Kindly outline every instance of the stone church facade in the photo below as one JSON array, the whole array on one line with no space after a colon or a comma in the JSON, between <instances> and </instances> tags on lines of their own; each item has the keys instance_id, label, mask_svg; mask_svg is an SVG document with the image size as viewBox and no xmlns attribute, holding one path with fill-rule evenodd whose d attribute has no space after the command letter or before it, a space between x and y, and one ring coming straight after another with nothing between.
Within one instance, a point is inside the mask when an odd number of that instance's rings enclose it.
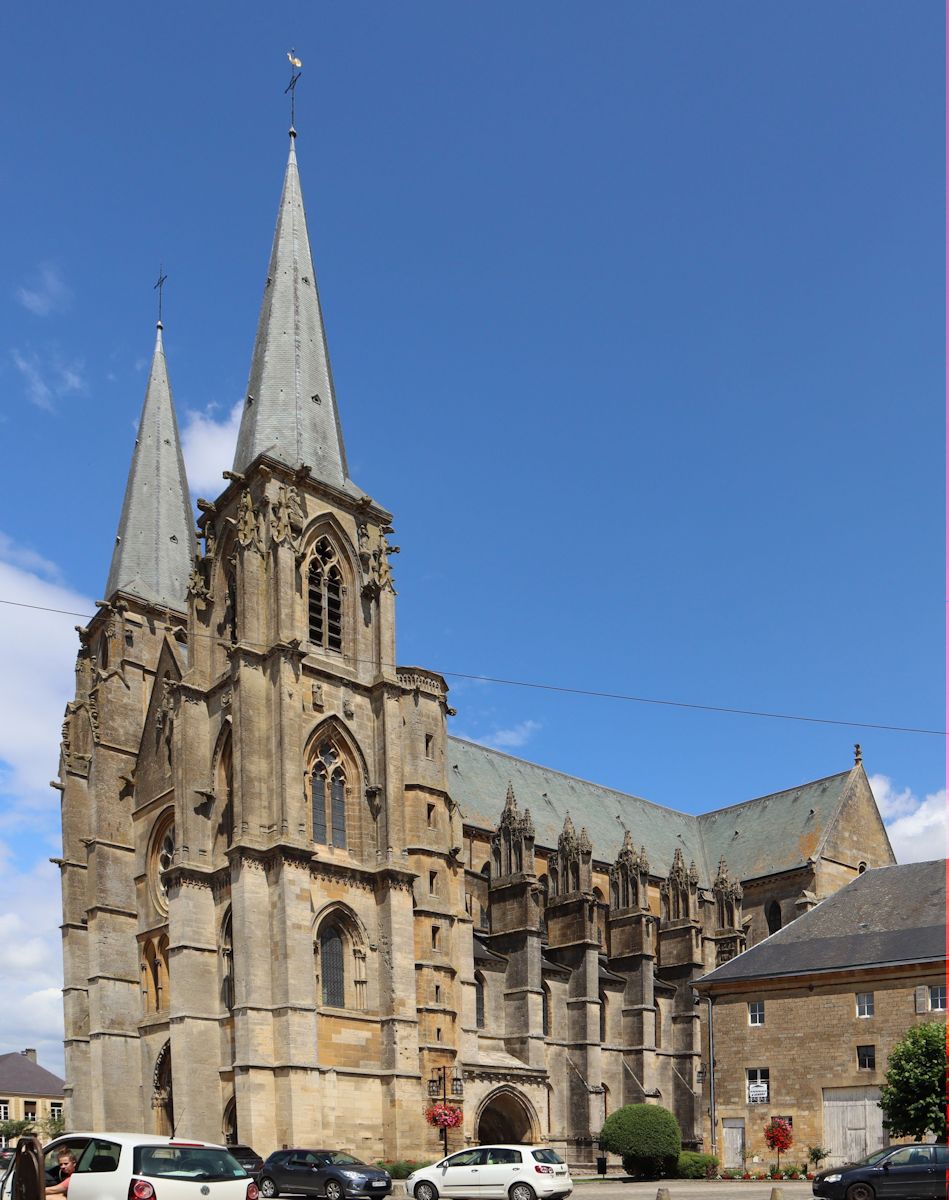
<instances>
[{"instance_id":1,"label":"stone church facade","mask_svg":"<svg viewBox=\"0 0 949 1200\"><path fill-rule=\"evenodd\" d=\"M235 460L220 496L201 502L196 539L160 327L104 600L80 635L75 698L66 708L60 765L67 1121L73 1128L144 1130L249 1142L264 1154L283 1144L339 1145L365 1158L436 1157L440 1142L424 1115L434 1091L463 1107L464 1121L448 1141L546 1140L575 1160L587 1159L605 1114L623 1103L653 1100L675 1111L688 1142L702 1139L702 1015L690 983L871 867L894 861L863 767L702 816L679 813L449 736L448 685L431 669L396 666L392 516L349 478L292 137Z\"/></svg>"}]
</instances>

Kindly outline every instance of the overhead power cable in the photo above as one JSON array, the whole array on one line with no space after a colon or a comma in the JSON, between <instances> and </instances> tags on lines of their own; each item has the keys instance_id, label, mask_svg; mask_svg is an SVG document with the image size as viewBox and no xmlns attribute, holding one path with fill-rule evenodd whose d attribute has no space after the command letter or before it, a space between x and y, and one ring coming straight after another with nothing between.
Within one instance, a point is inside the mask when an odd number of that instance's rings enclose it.
<instances>
[{"instance_id":1,"label":"overhead power cable","mask_svg":"<svg viewBox=\"0 0 949 1200\"><path fill-rule=\"evenodd\" d=\"M504 686L546 691L561 694L699 711L853 728L945 737L947 731L885 723L868 722L700 703L560 685L475 674L444 669L438 673L449 677ZM87 621L92 619L89 614L20 602L0 598L0 604L56 614L74 616ZM265 650L266 645L246 642L242 643L255 649ZM208 634L197 634L213 641L223 641ZM351 658L347 661L364 662L374 661ZM389 664L394 670L396 664Z\"/></svg>"}]
</instances>

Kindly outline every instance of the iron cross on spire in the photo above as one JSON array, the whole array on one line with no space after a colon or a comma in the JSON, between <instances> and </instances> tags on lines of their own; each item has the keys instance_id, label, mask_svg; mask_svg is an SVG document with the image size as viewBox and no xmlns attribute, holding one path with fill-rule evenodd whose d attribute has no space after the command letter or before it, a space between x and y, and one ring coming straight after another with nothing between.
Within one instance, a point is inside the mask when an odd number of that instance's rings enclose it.
<instances>
[{"instance_id":1,"label":"iron cross on spire","mask_svg":"<svg viewBox=\"0 0 949 1200\"><path fill-rule=\"evenodd\" d=\"M167 279L167 275L163 273L163 265L160 265L159 276L152 290L158 290L158 324L160 328L162 324L162 311L163 287Z\"/></svg>"},{"instance_id":2,"label":"iron cross on spire","mask_svg":"<svg viewBox=\"0 0 949 1200\"><path fill-rule=\"evenodd\" d=\"M295 88L301 75L302 61L296 54L295 49L292 49L287 55L290 65L290 81L284 91L284 94L290 93L291 113L291 133L295 135Z\"/></svg>"}]
</instances>

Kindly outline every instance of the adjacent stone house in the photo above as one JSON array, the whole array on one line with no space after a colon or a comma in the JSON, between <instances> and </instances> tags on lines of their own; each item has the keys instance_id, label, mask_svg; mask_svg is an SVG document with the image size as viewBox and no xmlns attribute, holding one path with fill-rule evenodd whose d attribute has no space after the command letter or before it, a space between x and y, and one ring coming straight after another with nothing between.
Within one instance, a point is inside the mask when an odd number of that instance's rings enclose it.
<instances>
[{"instance_id":1,"label":"adjacent stone house","mask_svg":"<svg viewBox=\"0 0 949 1200\"><path fill-rule=\"evenodd\" d=\"M27 1121L39 1123L63 1117L64 1091L64 1081L38 1064L35 1049L29 1048L19 1052L0 1054L0 1121Z\"/></svg>"},{"instance_id":2,"label":"adjacent stone house","mask_svg":"<svg viewBox=\"0 0 949 1200\"><path fill-rule=\"evenodd\" d=\"M808 1145L829 1149L828 1166L858 1159L887 1142L878 1095L890 1051L913 1023L946 1019L946 861L942 860L870 869L792 923L697 981L694 987L712 1013L713 1055L705 1038L702 1062L715 1061L713 1114L711 1079L705 1078L706 1139L716 1144L725 1166L737 1167L750 1160L773 1161L761 1133L772 1115L791 1119L796 1146L789 1157L805 1160Z\"/></svg>"},{"instance_id":3,"label":"adjacent stone house","mask_svg":"<svg viewBox=\"0 0 949 1200\"><path fill-rule=\"evenodd\" d=\"M691 981L794 918L864 869L892 862L892 853L861 763L817 781L696 818L450 737L448 686L436 671L396 663L392 515L350 479L307 231L293 133L234 463L219 497L201 501L196 539L160 327L104 600L80 636L75 699L67 706L60 757L68 1120L75 1127L145 1129L251 1142L261 1153L292 1142L342 1146L368 1158L434 1157L440 1142L423 1118L432 1094L445 1093L465 1108L451 1145L471 1140L548 1140L574 1158L588 1158L606 1112L625 1102L656 1099L674 1110L690 1142L702 1138L700 1010L693 1003Z\"/></svg>"}]
</instances>

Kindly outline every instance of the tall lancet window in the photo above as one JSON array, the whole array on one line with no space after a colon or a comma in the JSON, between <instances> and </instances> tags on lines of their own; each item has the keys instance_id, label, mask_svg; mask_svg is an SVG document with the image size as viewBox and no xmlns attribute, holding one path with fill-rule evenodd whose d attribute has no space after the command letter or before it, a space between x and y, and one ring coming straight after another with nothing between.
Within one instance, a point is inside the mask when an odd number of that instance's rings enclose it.
<instances>
[{"instance_id":1,"label":"tall lancet window","mask_svg":"<svg viewBox=\"0 0 949 1200\"><path fill-rule=\"evenodd\" d=\"M345 768L338 751L330 740L321 744L311 775L312 834L314 842L345 848L347 844L346 821L346 777Z\"/></svg>"},{"instance_id":2,"label":"tall lancet window","mask_svg":"<svg viewBox=\"0 0 949 1200\"><path fill-rule=\"evenodd\" d=\"M339 929L334 925L328 925L322 932L320 938L320 958L322 982L322 1001L324 1005L332 1007L345 1007L345 986L343 962L343 942Z\"/></svg>"},{"instance_id":3,"label":"tall lancet window","mask_svg":"<svg viewBox=\"0 0 949 1200\"><path fill-rule=\"evenodd\" d=\"M337 554L328 538L322 536L316 544L308 573L308 620L310 641L326 649L342 651L342 604L343 582Z\"/></svg>"}]
</instances>

